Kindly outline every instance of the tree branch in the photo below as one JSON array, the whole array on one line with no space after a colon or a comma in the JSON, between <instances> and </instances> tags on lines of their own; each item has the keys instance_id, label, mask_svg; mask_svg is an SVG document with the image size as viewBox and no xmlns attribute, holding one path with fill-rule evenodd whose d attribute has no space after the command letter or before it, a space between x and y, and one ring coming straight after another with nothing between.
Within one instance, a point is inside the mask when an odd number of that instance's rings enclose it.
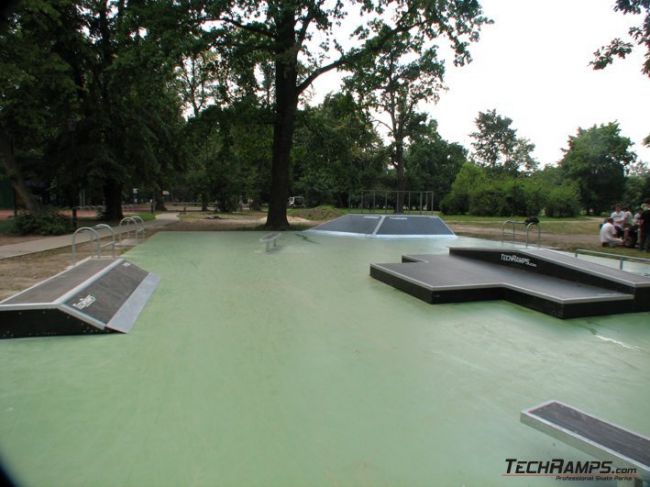
<instances>
[{"instance_id":1,"label":"tree branch","mask_svg":"<svg viewBox=\"0 0 650 487\"><path fill-rule=\"evenodd\" d=\"M274 34L270 31L266 29L262 28L261 24L256 25L243 23L235 19L226 17L227 18L221 18L222 21L233 25L247 31L267 37L274 38Z\"/></svg>"}]
</instances>

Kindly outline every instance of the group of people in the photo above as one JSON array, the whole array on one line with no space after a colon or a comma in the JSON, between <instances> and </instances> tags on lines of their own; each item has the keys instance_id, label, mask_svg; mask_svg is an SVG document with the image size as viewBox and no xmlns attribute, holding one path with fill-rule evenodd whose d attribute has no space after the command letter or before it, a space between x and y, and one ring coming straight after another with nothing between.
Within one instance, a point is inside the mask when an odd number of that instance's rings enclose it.
<instances>
[{"instance_id":1,"label":"group of people","mask_svg":"<svg viewBox=\"0 0 650 487\"><path fill-rule=\"evenodd\" d=\"M600 239L602 246L606 247L621 246L632 248L639 247L640 250L650 252L650 197L632 215L630 208L617 205L614 210L601 227L600 234Z\"/></svg>"}]
</instances>

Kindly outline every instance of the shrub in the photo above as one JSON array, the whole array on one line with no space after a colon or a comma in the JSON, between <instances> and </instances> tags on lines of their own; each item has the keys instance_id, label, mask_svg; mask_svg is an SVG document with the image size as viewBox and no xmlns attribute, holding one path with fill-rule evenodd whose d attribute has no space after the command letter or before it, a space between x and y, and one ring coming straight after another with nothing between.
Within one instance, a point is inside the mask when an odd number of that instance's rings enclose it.
<instances>
[{"instance_id":1,"label":"shrub","mask_svg":"<svg viewBox=\"0 0 650 487\"><path fill-rule=\"evenodd\" d=\"M69 219L53 211L47 211L45 212L36 214L26 213L21 213L13 219L12 224L11 232L20 235L36 234L41 235L59 235L74 232L74 227Z\"/></svg>"},{"instance_id":2,"label":"shrub","mask_svg":"<svg viewBox=\"0 0 650 487\"><path fill-rule=\"evenodd\" d=\"M470 209L470 196L476 187L481 186L486 182L486 176L483 169L467 161L462 167L452 185L451 192L444 197L440 204L441 211L445 214L462 214L467 213Z\"/></svg>"},{"instance_id":3,"label":"shrub","mask_svg":"<svg viewBox=\"0 0 650 487\"><path fill-rule=\"evenodd\" d=\"M465 214L469 209L469 200L467 194L460 194L456 192L452 191L446 195L440 203L440 207L441 211L445 214Z\"/></svg>"},{"instance_id":4,"label":"shrub","mask_svg":"<svg viewBox=\"0 0 650 487\"><path fill-rule=\"evenodd\" d=\"M469 203L469 213L473 215L482 216L505 216L510 213L508 207L503 184L489 182L491 183L485 183L473 189L470 194Z\"/></svg>"},{"instance_id":5,"label":"shrub","mask_svg":"<svg viewBox=\"0 0 650 487\"><path fill-rule=\"evenodd\" d=\"M545 211L546 215L552 217L572 217L579 214L581 207L579 192L577 185L570 183L555 187L549 192L546 204Z\"/></svg>"}]
</instances>

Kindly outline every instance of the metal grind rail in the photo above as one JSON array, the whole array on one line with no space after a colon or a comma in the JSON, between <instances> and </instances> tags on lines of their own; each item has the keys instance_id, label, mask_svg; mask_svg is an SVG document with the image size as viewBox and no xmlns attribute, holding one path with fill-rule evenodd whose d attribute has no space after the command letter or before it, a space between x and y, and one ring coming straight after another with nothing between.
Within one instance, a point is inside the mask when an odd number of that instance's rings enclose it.
<instances>
[{"instance_id":1,"label":"metal grind rail","mask_svg":"<svg viewBox=\"0 0 650 487\"><path fill-rule=\"evenodd\" d=\"M618 254L603 252L595 251L584 249L576 249L574 252L574 257L578 258L579 255L587 255L615 259L619 261L619 269L623 270L624 266L624 262L635 262L644 264L650 266L650 259L631 256L627 256ZM646 275L650 274L650 271L643 274Z\"/></svg>"}]
</instances>

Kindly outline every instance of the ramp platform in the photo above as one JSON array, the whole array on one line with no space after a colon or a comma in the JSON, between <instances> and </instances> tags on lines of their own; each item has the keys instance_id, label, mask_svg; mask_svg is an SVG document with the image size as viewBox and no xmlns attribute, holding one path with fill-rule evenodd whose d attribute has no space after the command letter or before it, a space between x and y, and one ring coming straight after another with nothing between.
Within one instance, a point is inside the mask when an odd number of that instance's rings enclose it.
<instances>
[{"instance_id":1,"label":"ramp platform","mask_svg":"<svg viewBox=\"0 0 650 487\"><path fill-rule=\"evenodd\" d=\"M305 232L349 236L405 238L428 238L436 236L455 237L454 233L439 217L428 215L376 215L348 214L305 231Z\"/></svg>"},{"instance_id":2,"label":"ramp platform","mask_svg":"<svg viewBox=\"0 0 650 487\"><path fill-rule=\"evenodd\" d=\"M430 303L445 303L503 299L561 318L569 318L650 310L650 279L645 277L577 259L557 252L544 249L511 250L476 248L449 248L449 255L404 255L401 263L371 264L370 273L372 277Z\"/></svg>"},{"instance_id":3,"label":"ramp platform","mask_svg":"<svg viewBox=\"0 0 650 487\"><path fill-rule=\"evenodd\" d=\"M9 338L118 332L126 333L131 330L135 321L159 283L158 277L121 258L119 259L89 259L30 288L0 302L0 338Z\"/></svg>"},{"instance_id":4,"label":"ramp platform","mask_svg":"<svg viewBox=\"0 0 650 487\"><path fill-rule=\"evenodd\" d=\"M650 438L638 434L598 418L558 401L549 401L521 412L521 422L585 452L601 460L612 461L617 467L633 467L640 479L650 480Z\"/></svg>"}]
</instances>

